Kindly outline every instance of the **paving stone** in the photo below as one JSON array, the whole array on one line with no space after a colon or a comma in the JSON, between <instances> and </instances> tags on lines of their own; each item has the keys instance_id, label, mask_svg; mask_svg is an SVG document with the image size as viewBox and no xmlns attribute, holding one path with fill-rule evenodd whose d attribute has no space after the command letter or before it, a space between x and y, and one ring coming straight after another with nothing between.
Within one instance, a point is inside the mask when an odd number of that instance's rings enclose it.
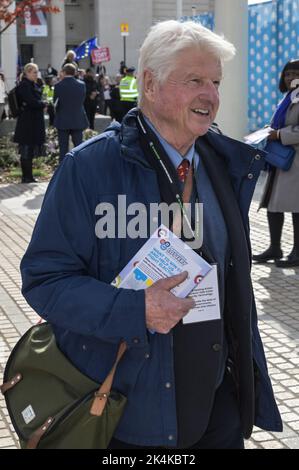
<instances>
[{"instance_id":1,"label":"paving stone","mask_svg":"<svg viewBox=\"0 0 299 470\"><path fill-rule=\"evenodd\" d=\"M292 437L296 436L297 434L289 425L284 422L283 425L283 431L280 433L271 433L280 440L285 438Z\"/></svg>"},{"instance_id":2,"label":"paving stone","mask_svg":"<svg viewBox=\"0 0 299 470\"><path fill-rule=\"evenodd\" d=\"M259 444L258 444L253 441L246 441L245 444L245 448L248 449L257 449L261 448Z\"/></svg>"},{"instance_id":3,"label":"paving stone","mask_svg":"<svg viewBox=\"0 0 299 470\"><path fill-rule=\"evenodd\" d=\"M0 448L5 448L9 446L13 446L15 445L14 441L11 437L7 437L1 438L0 436Z\"/></svg>"},{"instance_id":4,"label":"paving stone","mask_svg":"<svg viewBox=\"0 0 299 470\"><path fill-rule=\"evenodd\" d=\"M291 408L297 406L299 406L299 398L295 398L288 400L284 400L284 403Z\"/></svg>"},{"instance_id":5,"label":"paving stone","mask_svg":"<svg viewBox=\"0 0 299 470\"><path fill-rule=\"evenodd\" d=\"M295 430L295 431L299 431L299 417L297 414L297 421L291 421L288 423L290 427L291 428Z\"/></svg>"},{"instance_id":6,"label":"paving stone","mask_svg":"<svg viewBox=\"0 0 299 470\"><path fill-rule=\"evenodd\" d=\"M286 448L286 445L283 443L279 441L275 440L270 440L272 441L267 441L261 442L261 447L265 449L277 449Z\"/></svg>"},{"instance_id":7,"label":"paving stone","mask_svg":"<svg viewBox=\"0 0 299 470\"><path fill-rule=\"evenodd\" d=\"M262 432L258 432L254 433L254 440L258 442L264 441L268 441L272 439L272 435L270 433L263 431Z\"/></svg>"},{"instance_id":8,"label":"paving stone","mask_svg":"<svg viewBox=\"0 0 299 470\"><path fill-rule=\"evenodd\" d=\"M280 400L290 399L294 397L294 395L292 393L288 392L278 392L280 393L275 393L275 397Z\"/></svg>"},{"instance_id":9,"label":"paving stone","mask_svg":"<svg viewBox=\"0 0 299 470\"><path fill-rule=\"evenodd\" d=\"M282 442L290 449L299 449L299 437L294 437L292 438L282 439Z\"/></svg>"},{"instance_id":10,"label":"paving stone","mask_svg":"<svg viewBox=\"0 0 299 470\"><path fill-rule=\"evenodd\" d=\"M283 422L287 422L293 429L293 424L291 424L292 422L297 421L299 422L299 415L295 413L291 412L286 412L288 413L282 413L282 416Z\"/></svg>"}]
</instances>

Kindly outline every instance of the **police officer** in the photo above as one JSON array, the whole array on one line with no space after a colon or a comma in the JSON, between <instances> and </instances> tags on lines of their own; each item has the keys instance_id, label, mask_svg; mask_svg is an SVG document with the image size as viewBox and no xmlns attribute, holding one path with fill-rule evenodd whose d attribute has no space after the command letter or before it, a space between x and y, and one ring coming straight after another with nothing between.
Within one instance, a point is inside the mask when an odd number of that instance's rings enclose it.
<instances>
[{"instance_id":1,"label":"police officer","mask_svg":"<svg viewBox=\"0 0 299 470\"><path fill-rule=\"evenodd\" d=\"M137 105L138 92L137 85L137 81L134 75L135 69L134 67L128 67L126 70L126 74L124 78L121 79L119 87L122 112L122 119L126 115L129 110L133 108Z\"/></svg>"}]
</instances>

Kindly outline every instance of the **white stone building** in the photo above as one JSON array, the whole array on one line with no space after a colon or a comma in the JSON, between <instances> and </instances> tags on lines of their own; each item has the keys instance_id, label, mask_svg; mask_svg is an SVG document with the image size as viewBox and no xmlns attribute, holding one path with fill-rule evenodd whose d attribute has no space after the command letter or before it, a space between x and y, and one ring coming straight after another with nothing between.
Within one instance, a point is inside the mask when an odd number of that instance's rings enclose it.
<instances>
[{"instance_id":1,"label":"white stone building","mask_svg":"<svg viewBox=\"0 0 299 470\"><path fill-rule=\"evenodd\" d=\"M220 110L218 121L222 126L224 130L234 136L240 137L246 133L247 127L247 84L248 4L247 0L64 0L53 0L52 4L59 6L61 13L48 15L48 37L26 37L24 29L19 24L10 26L6 32L1 36L1 66L6 75L9 88L14 86L18 53L20 54L23 65L32 58L39 65L40 69L45 69L48 63L59 70L67 49L75 47L83 41L95 36L99 38L99 46L108 46L111 54L111 61L105 64L109 75L114 75L118 72L120 62L124 57L123 39L120 32L120 23L129 23L129 35L126 39L126 64L137 66L139 49L150 26L158 21L207 12L215 12L215 29L236 45L237 49L237 55L233 62L226 66L224 82L222 86L222 106ZM84 68L90 65L89 59L85 59L80 62L80 66Z\"/></svg>"},{"instance_id":2,"label":"white stone building","mask_svg":"<svg viewBox=\"0 0 299 470\"><path fill-rule=\"evenodd\" d=\"M48 37L44 38L26 37L24 28L17 27L17 36L18 50L23 64L27 63L32 56L42 70L49 62L56 68L60 67L66 49L76 47L83 41L96 35L99 39L99 45L110 47L111 62L105 65L111 74L118 72L120 62L124 57L123 38L120 33L120 23L129 23L129 35L126 39L126 63L137 66L138 50L149 28L153 23L166 19L176 18L177 12L177 0L64 0L55 0L54 4L58 5L61 9L61 13L48 15ZM214 0L183 0L183 15L192 15L192 5L196 5L196 13L214 10ZM83 60L82 66L89 65L89 60Z\"/></svg>"}]
</instances>

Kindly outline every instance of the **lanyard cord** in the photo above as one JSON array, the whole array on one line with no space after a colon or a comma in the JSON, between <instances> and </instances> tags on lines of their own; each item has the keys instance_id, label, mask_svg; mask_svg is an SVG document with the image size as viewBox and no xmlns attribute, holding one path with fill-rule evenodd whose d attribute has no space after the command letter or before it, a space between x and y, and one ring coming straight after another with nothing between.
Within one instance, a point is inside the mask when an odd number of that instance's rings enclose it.
<instances>
[{"instance_id":1,"label":"lanyard cord","mask_svg":"<svg viewBox=\"0 0 299 470\"><path fill-rule=\"evenodd\" d=\"M143 143L146 142L148 148L150 149L152 158L150 160L156 170L159 171L159 166L168 180L168 184L173 196L179 205L182 215L188 226L194 240L196 234L193 230L184 205L190 201L193 187L193 170L191 166L186 179L186 183L182 195L178 179L177 174L168 156L165 151L162 159L159 152L156 147L153 137L152 132L147 130L147 125L140 111L137 116L137 121L139 129L143 136Z\"/></svg>"},{"instance_id":2,"label":"lanyard cord","mask_svg":"<svg viewBox=\"0 0 299 470\"><path fill-rule=\"evenodd\" d=\"M177 173L171 161L155 135L146 123L140 110L139 111L137 117L137 124L140 134L140 141L141 147L151 166L155 169L159 180L159 174L161 174L161 169L164 176L163 184L168 183L168 188L172 195L172 199L178 202L183 216L194 239L199 237L199 223L200 217L199 204L195 204L195 234L192 228L191 224L184 207L184 203L189 202L192 193L191 189L188 201L187 201L181 191ZM208 262L212 263L216 262L207 246L204 243L199 250L195 249L200 255L205 257ZM196 202L199 202L199 200L195 178L195 162L193 157L193 172L188 171L187 180L189 173L192 177L192 186L196 191ZM157 148L160 148L161 152L157 151Z\"/></svg>"}]
</instances>

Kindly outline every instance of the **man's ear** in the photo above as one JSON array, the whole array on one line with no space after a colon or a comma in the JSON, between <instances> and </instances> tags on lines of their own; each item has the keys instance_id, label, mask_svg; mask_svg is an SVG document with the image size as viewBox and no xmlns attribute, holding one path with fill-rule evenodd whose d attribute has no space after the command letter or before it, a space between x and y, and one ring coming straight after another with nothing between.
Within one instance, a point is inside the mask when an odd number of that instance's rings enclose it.
<instances>
[{"instance_id":1,"label":"man's ear","mask_svg":"<svg viewBox=\"0 0 299 470\"><path fill-rule=\"evenodd\" d=\"M156 94L157 90L157 82L153 74L153 72L149 70L145 70L143 79L144 81L144 95L147 99L147 100L151 102L155 101Z\"/></svg>"}]
</instances>

